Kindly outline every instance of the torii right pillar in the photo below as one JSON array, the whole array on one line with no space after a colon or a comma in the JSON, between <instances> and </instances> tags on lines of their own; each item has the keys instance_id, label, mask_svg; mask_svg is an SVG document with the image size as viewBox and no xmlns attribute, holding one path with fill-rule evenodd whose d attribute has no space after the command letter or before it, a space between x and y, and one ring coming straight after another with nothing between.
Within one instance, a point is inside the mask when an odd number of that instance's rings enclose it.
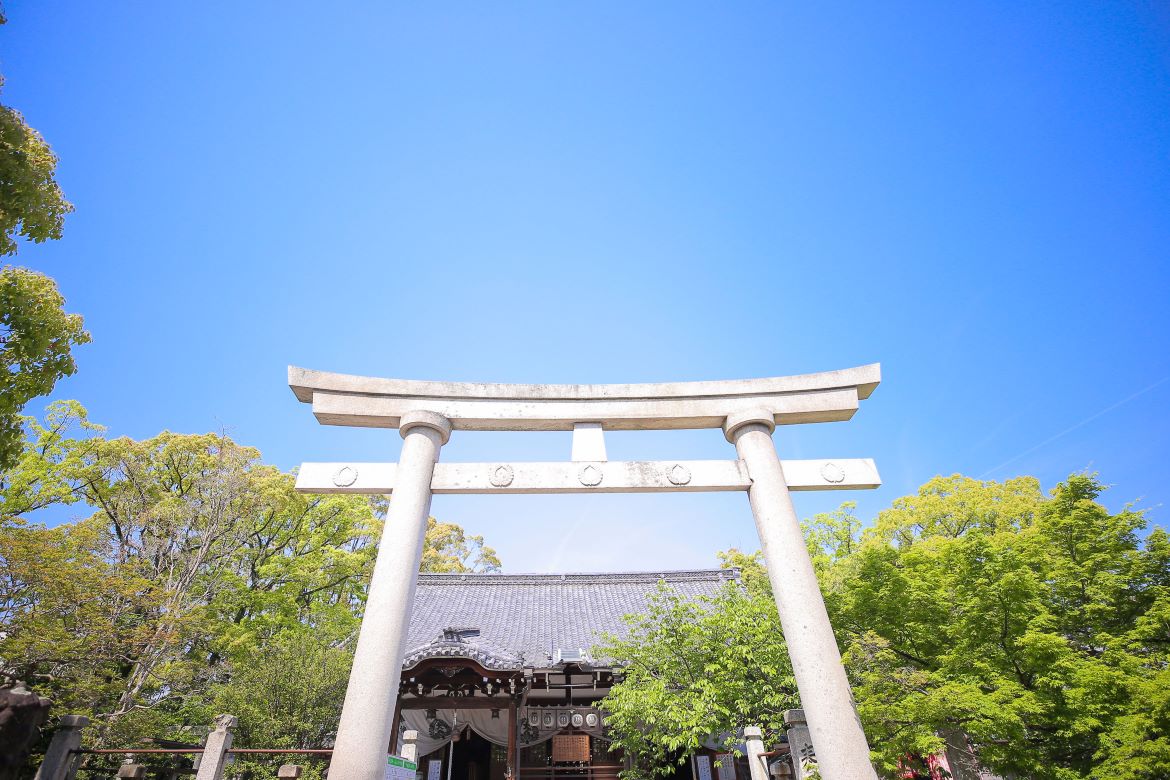
<instances>
[{"instance_id":1,"label":"torii right pillar","mask_svg":"<svg viewBox=\"0 0 1170 780\"><path fill-rule=\"evenodd\" d=\"M775 416L765 409L744 411L728 417L723 427L726 438L735 445L739 457L746 465L751 481L748 494L801 701L816 750L819 770L824 780L876 780L864 732L857 715L847 679L810 556L772 438L775 427Z\"/></svg>"}]
</instances>

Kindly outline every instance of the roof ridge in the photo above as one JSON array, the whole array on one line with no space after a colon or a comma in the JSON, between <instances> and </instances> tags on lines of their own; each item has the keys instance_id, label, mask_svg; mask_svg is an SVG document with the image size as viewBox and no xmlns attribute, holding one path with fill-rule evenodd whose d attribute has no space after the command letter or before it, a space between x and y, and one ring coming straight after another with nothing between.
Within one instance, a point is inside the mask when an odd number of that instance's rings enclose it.
<instances>
[{"instance_id":1,"label":"roof ridge","mask_svg":"<svg viewBox=\"0 0 1170 780\"><path fill-rule=\"evenodd\" d=\"M542 584L595 582L599 583L632 582L715 580L739 580L740 570L735 567L723 568L670 570L666 569L632 572L523 573L465 573L451 572L419 574L419 581L431 584L459 584L473 581L479 583Z\"/></svg>"}]
</instances>

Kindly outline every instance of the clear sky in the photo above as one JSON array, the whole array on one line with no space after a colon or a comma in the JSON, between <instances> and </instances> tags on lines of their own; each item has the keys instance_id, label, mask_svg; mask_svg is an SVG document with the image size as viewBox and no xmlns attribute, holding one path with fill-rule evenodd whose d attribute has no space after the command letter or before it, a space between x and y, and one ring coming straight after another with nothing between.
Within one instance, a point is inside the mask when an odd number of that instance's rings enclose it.
<instances>
[{"instance_id":1,"label":"clear sky","mask_svg":"<svg viewBox=\"0 0 1170 780\"><path fill-rule=\"evenodd\" d=\"M59 243L23 247L16 261L54 276L95 339L77 352L79 374L59 384L57 397L79 398L115 436L224 429L285 469L305 460L396 460L397 432L320 427L286 387L286 365L405 378L530 382L622 382L775 376L882 362L884 382L851 422L782 429L775 436L782 457L875 457L885 482L877 492L799 494L796 507L806 516L854 497L865 519L938 473L1000 478L1032 473L1048 487L1074 470L1099 470L1114 509L1136 499L1164 526L1170 510L1170 6L1160 2L944 3L110 3L7 0L0 49L5 103L20 108L60 154L59 179L76 208ZM720 495L436 497L432 512L488 537L509 571L655 569L713 565L716 549L757 544L745 497ZM456 433L444 460L567 460L570 434ZM609 435L610 459L733 457L719 431Z\"/></svg>"}]
</instances>

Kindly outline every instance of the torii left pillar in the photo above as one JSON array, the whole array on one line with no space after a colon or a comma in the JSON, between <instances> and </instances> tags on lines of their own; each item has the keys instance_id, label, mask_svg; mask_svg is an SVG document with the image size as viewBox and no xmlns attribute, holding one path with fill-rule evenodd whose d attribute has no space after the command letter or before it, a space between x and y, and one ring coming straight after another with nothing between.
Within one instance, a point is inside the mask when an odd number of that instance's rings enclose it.
<instances>
[{"instance_id":1,"label":"torii left pillar","mask_svg":"<svg viewBox=\"0 0 1170 780\"><path fill-rule=\"evenodd\" d=\"M428 411L412 411L403 415L398 429L404 439L393 496L382 533L328 774L336 780L383 780L388 749L394 729L394 708L401 677L401 666L420 565L432 495L431 482L442 445L449 440L452 425L444 416Z\"/></svg>"}]
</instances>

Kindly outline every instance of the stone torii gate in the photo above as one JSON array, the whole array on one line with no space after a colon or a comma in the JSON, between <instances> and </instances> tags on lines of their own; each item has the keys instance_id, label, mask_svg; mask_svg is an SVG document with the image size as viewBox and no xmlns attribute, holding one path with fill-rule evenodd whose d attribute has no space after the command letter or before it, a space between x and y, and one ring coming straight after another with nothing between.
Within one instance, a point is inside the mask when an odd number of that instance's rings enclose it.
<instances>
[{"instance_id":1,"label":"stone torii gate","mask_svg":"<svg viewBox=\"0 0 1170 780\"><path fill-rule=\"evenodd\" d=\"M771 437L776 425L849 420L880 381L880 365L873 364L845 370L765 379L616 385L541 385L456 383L370 378L289 367L288 382L299 401L310 403L317 421L328 425L397 428L404 440L399 463L304 463L296 483L301 492L392 494L373 574L329 772L331 780L381 780L384 774L409 623L432 493L561 493L701 491L747 491L820 770L825 780L868 780L876 775L789 491L873 488L881 484L872 459L779 460ZM454 430L481 431L572 430L571 462L439 464L439 452ZM612 462L606 459L603 430L721 428L739 456L734 460Z\"/></svg>"}]
</instances>

